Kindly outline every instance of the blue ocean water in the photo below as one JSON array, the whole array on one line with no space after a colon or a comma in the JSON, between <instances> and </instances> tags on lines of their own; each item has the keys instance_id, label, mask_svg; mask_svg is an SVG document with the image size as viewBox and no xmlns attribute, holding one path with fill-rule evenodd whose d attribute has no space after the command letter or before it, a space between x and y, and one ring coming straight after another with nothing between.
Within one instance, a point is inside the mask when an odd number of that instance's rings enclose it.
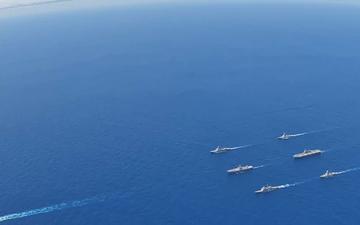
<instances>
[{"instance_id":1,"label":"blue ocean water","mask_svg":"<svg viewBox=\"0 0 360 225\"><path fill-rule=\"evenodd\" d=\"M154 5L104 8L89 11L57 12L41 15L14 17L0 21L0 178L0 222L6 224L64 224L68 225L123 224L318 224L357 224L360 219L358 212L360 205L360 171L353 171L325 181L317 177L327 169L338 171L360 167L359 115L360 53L359 7L339 4L229 3L224 4ZM235 176L227 176L226 170L240 163L266 166L249 173ZM291 156L305 148L320 148L327 151L321 156L295 162ZM298 184L266 195L254 195L254 191L267 183L275 185ZM218 145L229 147L247 145L252 146L223 154L212 155L208 152ZM276 137L285 131L292 133L311 132L285 142L277 141Z\"/></svg>"}]
</instances>

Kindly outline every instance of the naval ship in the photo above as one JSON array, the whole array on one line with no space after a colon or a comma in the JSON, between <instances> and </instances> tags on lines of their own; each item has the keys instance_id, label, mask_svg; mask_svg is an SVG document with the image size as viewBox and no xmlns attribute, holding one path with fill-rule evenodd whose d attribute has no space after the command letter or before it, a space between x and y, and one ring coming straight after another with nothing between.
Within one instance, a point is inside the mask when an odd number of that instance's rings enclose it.
<instances>
[{"instance_id":1,"label":"naval ship","mask_svg":"<svg viewBox=\"0 0 360 225\"><path fill-rule=\"evenodd\" d=\"M320 175L320 178L329 178L333 177L339 173L335 172L331 172L328 170L326 170L326 172L324 174Z\"/></svg>"},{"instance_id":2,"label":"naval ship","mask_svg":"<svg viewBox=\"0 0 360 225\"><path fill-rule=\"evenodd\" d=\"M215 154L222 153L229 151L229 149L227 148L222 147L218 146L215 148L216 149L210 151L210 152Z\"/></svg>"},{"instance_id":3,"label":"naval ship","mask_svg":"<svg viewBox=\"0 0 360 225\"><path fill-rule=\"evenodd\" d=\"M243 172L246 172L251 170L255 168L251 165L246 165L244 166L240 165L239 165L236 167L228 170L226 171L230 174L235 174Z\"/></svg>"},{"instance_id":4,"label":"naval ship","mask_svg":"<svg viewBox=\"0 0 360 225\"><path fill-rule=\"evenodd\" d=\"M322 153L322 151L318 149L313 149L315 150L304 150L303 152L295 154L294 156L293 154L293 158L298 159L311 156L318 155Z\"/></svg>"},{"instance_id":5,"label":"naval ship","mask_svg":"<svg viewBox=\"0 0 360 225\"><path fill-rule=\"evenodd\" d=\"M244 147L245 146L230 147L221 147L219 146L217 147L213 150L209 151L212 153L216 153L214 154L219 153L223 153L234 150Z\"/></svg>"},{"instance_id":6,"label":"naval ship","mask_svg":"<svg viewBox=\"0 0 360 225\"><path fill-rule=\"evenodd\" d=\"M285 133L282 134L282 135L277 138L280 140L288 140L291 136Z\"/></svg>"},{"instance_id":7,"label":"naval ship","mask_svg":"<svg viewBox=\"0 0 360 225\"><path fill-rule=\"evenodd\" d=\"M254 192L257 193L265 193L274 191L278 189L278 187L274 186L266 185L264 186L260 189Z\"/></svg>"}]
</instances>

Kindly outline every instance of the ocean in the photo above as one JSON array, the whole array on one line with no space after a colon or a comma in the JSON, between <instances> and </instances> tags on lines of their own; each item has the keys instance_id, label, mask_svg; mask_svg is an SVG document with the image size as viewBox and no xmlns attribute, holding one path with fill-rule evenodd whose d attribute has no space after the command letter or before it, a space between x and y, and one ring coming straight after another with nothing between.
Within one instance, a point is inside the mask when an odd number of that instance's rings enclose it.
<instances>
[{"instance_id":1,"label":"ocean","mask_svg":"<svg viewBox=\"0 0 360 225\"><path fill-rule=\"evenodd\" d=\"M169 4L139 5L131 7L113 7L88 10L60 11L44 14L15 16L0 20L0 194L0 223L36 225L41 224L61 225L178 224L260 224L325 225L333 224L356 225L360 220L360 181L360 159L359 122L360 46L360 8L356 5L333 3L269 3ZM326 151L320 156L295 161L291 156L306 148L318 148ZM248 173L230 176L225 171L239 164L262 166ZM266 184L284 185L282 189L262 195L253 193ZM219 145L225 147L248 146L222 154L212 154L208 152ZM318 177L327 170L338 171L353 170L323 181ZM306 133L284 142L275 139L284 132L295 134Z\"/></svg>"}]
</instances>

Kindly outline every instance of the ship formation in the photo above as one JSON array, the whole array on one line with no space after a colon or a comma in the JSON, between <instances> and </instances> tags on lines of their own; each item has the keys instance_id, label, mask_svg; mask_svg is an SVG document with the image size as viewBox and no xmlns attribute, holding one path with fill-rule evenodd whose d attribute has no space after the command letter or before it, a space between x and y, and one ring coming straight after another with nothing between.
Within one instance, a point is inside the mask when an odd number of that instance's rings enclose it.
<instances>
[{"instance_id":1,"label":"ship formation","mask_svg":"<svg viewBox=\"0 0 360 225\"><path fill-rule=\"evenodd\" d=\"M256 166L248 164L239 164L234 167L227 170L226 172L231 175L247 173L256 169L264 166ZM321 155L324 151L320 149L306 149L301 152L296 153L291 157L295 160L298 160L306 158L313 157ZM256 194L269 193L277 190L296 185L297 184L273 185L266 184L259 189L254 191ZM243 147L221 147L219 146L209 152L213 154L217 154L224 153L241 148ZM276 138L281 141L286 141L293 138L304 135L309 133L291 134L284 133ZM322 180L323 179L331 178L345 172L343 171L337 172L326 170L327 171L319 176ZM250 146L252 145L247 145Z\"/></svg>"}]
</instances>

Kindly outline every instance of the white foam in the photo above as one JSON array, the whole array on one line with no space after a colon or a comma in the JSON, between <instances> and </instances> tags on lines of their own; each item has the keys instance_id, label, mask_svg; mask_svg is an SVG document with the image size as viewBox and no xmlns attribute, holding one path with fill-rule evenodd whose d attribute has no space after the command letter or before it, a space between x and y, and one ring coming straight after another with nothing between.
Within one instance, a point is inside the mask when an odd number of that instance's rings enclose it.
<instances>
[{"instance_id":1,"label":"white foam","mask_svg":"<svg viewBox=\"0 0 360 225\"><path fill-rule=\"evenodd\" d=\"M253 146L250 144L241 146L233 147L226 147L223 149L228 150L233 150L247 148Z\"/></svg>"},{"instance_id":2,"label":"white foam","mask_svg":"<svg viewBox=\"0 0 360 225\"><path fill-rule=\"evenodd\" d=\"M319 133L329 131L336 129L338 129L341 127L331 127L333 128L328 128L322 129L314 130L307 132L306 133L306 134Z\"/></svg>"},{"instance_id":3,"label":"white foam","mask_svg":"<svg viewBox=\"0 0 360 225\"><path fill-rule=\"evenodd\" d=\"M285 188L290 187L290 184L283 184L285 185L280 185L274 187L276 188L282 189Z\"/></svg>"},{"instance_id":4,"label":"white foam","mask_svg":"<svg viewBox=\"0 0 360 225\"><path fill-rule=\"evenodd\" d=\"M281 189L291 187L297 186L311 181L315 179L317 179L317 176L316 178L314 177L315 178L310 178L306 180L292 183L288 184L281 185L277 186L275 186L276 188Z\"/></svg>"},{"instance_id":5,"label":"white foam","mask_svg":"<svg viewBox=\"0 0 360 225\"><path fill-rule=\"evenodd\" d=\"M348 169L343 171L335 172L335 174L342 174L354 171L360 170L360 167L355 167L357 168Z\"/></svg>"},{"instance_id":6,"label":"white foam","mask_svg":"<svg viewBox=\"0 0 360 225\"><path fill-rule=\"evenodd\" d=\"M4 222L5 221L18 219L32 216L40 214L44 214L62 210L70 208L82 207L83 206L96 203L101 202L105 200L105 196L98 196L94 197L70 202L66 202L58 204L41 208L33 209L26 211L11 214L5 215L0 217L0 222Z\"/></svg>"},{"instance_id":7,"label":"white foam","mask_svg":"<svg viewBox=\"0 0 360 225\"><path fill-rule=\"evenodd\" d=\"M321 129L309 131L300 133L292 134L288 134L289 137L296 137L305 135L310 134L323 132L335 129L337 128L327 128L325 129Z\"/></svg>"},{"instance_id":8,"label":"white foam","mask_svg":"<svg viewBox=\"0 0 360 225\"><path fill-rule=\"evenodd\" d=\"M255 166L254 169L262 168L266 166L267 165L258 165L260 166Z\"/></svg>"},{"instance_id":9,"label":"white foam","mask_svg":"<svg viewBox=\"0 0 360 225\"><path fill-rule=\"evenodd\" d=\"M302 136L310 133L308 132L302 132L304 133L290 134L287 136L291 137L295 137Z\"/></svg>"},{"instance_id":10,"label":"white foam","mask_svg":"<svg viewBox=\"0 0 360 225\"><path fill-rule=\"evenodd\" d=\"M274 187L281 189L291 187L296 186L300 184L302 184L302 182L297 182L295 183L287 184L276 186Z\"/></svg>"}]
</instances>

